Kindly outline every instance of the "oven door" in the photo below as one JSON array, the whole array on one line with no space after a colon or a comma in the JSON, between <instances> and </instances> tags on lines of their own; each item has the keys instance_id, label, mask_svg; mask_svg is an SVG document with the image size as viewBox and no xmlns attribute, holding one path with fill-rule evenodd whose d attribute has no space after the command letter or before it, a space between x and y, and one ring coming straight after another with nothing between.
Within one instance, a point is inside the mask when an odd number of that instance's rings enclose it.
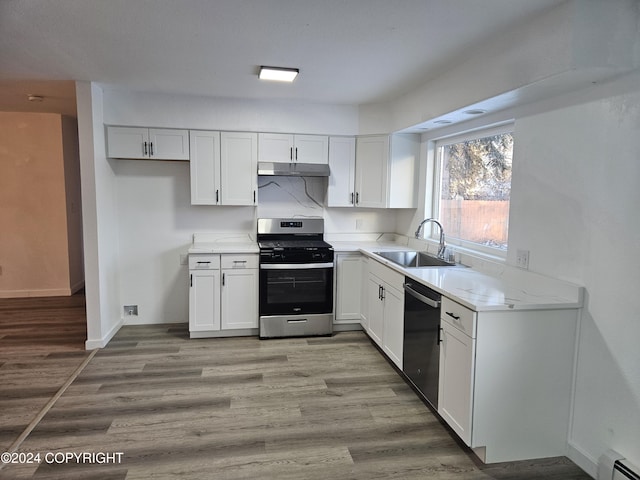
<instances>
[{"instance_id":1,"label":"oven door","mask_svg":"<svg viewBox=\"0 0 640 480\"><path fill-rule=\"evenodd\" d=\"M260 264L259 307L260 316L273 315L300 315L333 313L333 263L306 263L304 264Z\"/></svg>"}]
</instances>

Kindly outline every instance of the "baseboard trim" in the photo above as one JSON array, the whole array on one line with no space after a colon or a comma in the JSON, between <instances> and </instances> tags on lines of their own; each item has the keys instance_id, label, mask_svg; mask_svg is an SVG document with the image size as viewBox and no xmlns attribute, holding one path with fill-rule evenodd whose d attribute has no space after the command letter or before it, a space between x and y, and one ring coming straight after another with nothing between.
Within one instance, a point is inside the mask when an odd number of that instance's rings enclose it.
<instances>
[{"instance_id":1,"label":"baseboard trim","mask_svg":"<svg viewBox=\"0 0 640 480\"><path fill-rule=\"evenodd\" d=\"M583 449L571 442L568 442L568 450L567 454L568 458L582 469L593 478L596 479L598 470L597 460L583 450Z\"/></svg>"},{"instance_id":2,"label":"baseboard trim","mask_svg":"<svg viewBox=\"0 0 640 480\"><path fill-rule=\"evenodd\" d=\"M76 293L85 287L85 283L84 279L80 281L71 286L71 294L75 294Z\"/></svg>"},{"instance_id":3,"label":"baseboard trim","mask_svg":"<svg viewBox=\"0 0 640 480\"><path fill-rule=\"evenodd\" d=\"M70 296L72 293L70 288L64 288L62 289L53 289L31 290L8 290L0 291L0 298L16 298L39 297L47 297L66 296Z\"/></svg>"},{"instance_id":4,"label":"baseboard trim","mask_svg":"<svg viewBox=\"0 0 640 480\"><path fill-rule=\"evenodd\" d=\"M107 334L100 339L95 340L91 339L87 339L85 343L85 350L92 350L106 347L109 342L115 335L123 325L124 321L121 318L111 329Z\"/></svg>"}]
</instances>

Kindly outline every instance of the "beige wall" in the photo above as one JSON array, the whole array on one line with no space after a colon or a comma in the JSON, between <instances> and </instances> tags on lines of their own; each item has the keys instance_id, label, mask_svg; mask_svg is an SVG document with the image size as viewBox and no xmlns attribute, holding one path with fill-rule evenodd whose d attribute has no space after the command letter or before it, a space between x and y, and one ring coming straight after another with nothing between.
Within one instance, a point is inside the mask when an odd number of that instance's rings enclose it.
<instances>
[{"instance_id":1,"label":"beige wall","mask_svg":"<svg viewBox=\"0 0 640 480\"><path fill-rule=\"evenodd\" d=\"M0 297L68 295L82 286L82 264L81 223L79 199L79 166L77 150L77 127L73 119L54 114L0 112Z\"/></svg>"}]
</instances>

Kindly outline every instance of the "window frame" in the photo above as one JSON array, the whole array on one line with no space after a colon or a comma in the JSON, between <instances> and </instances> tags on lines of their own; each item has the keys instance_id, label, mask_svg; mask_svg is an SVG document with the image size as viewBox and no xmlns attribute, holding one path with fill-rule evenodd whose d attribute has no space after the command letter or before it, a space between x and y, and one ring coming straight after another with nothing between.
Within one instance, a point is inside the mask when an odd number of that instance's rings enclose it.
<instances>
[{"instance_id":1,"label":"window frame","mask_svg":"<svg viewBox=\"0 0 640 480\"><path fill-rule=\"evenodd\" d=\"M515 121L510 121L495 125L476 128L471 130L461 131L448 135L432 139L430 143L432 149L433 163L433 178L431 183L432 191L431 206L425 210L430 211L432 218L438 219L440 215L440 206L442 186L442 173L443 163L439 149L444 146L465 141L507 133L515 134ZM508 240L506 249L491 247L461 239L447 236L445 229L445 241L448 246L452 246L459 250L467 251L506 260L508 249ZM437 242L439 238L439 230L438 233L432 224L428 239ZM509 218L511 210L511 205L509 205ZM515 137L514 139L514 152L515 150Z\"/></svg>"}]
</instances>

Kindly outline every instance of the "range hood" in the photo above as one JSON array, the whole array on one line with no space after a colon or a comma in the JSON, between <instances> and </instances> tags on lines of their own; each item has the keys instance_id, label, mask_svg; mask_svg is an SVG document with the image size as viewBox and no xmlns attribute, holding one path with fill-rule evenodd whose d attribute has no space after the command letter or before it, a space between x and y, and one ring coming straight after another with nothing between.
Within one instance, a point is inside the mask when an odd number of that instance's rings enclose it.
<instances>
[{"instance_id":1,"label":"range hood","mask_svg":"<svg viewBox=\"0 0 640 480\"><path fill-rule=\"evenodd\" d=\"M263 176L305 176L328 177L330 173L329 164L315 164L294 162L290 163L258 162L258 175Z\"/></svg>"}]
</instances>

